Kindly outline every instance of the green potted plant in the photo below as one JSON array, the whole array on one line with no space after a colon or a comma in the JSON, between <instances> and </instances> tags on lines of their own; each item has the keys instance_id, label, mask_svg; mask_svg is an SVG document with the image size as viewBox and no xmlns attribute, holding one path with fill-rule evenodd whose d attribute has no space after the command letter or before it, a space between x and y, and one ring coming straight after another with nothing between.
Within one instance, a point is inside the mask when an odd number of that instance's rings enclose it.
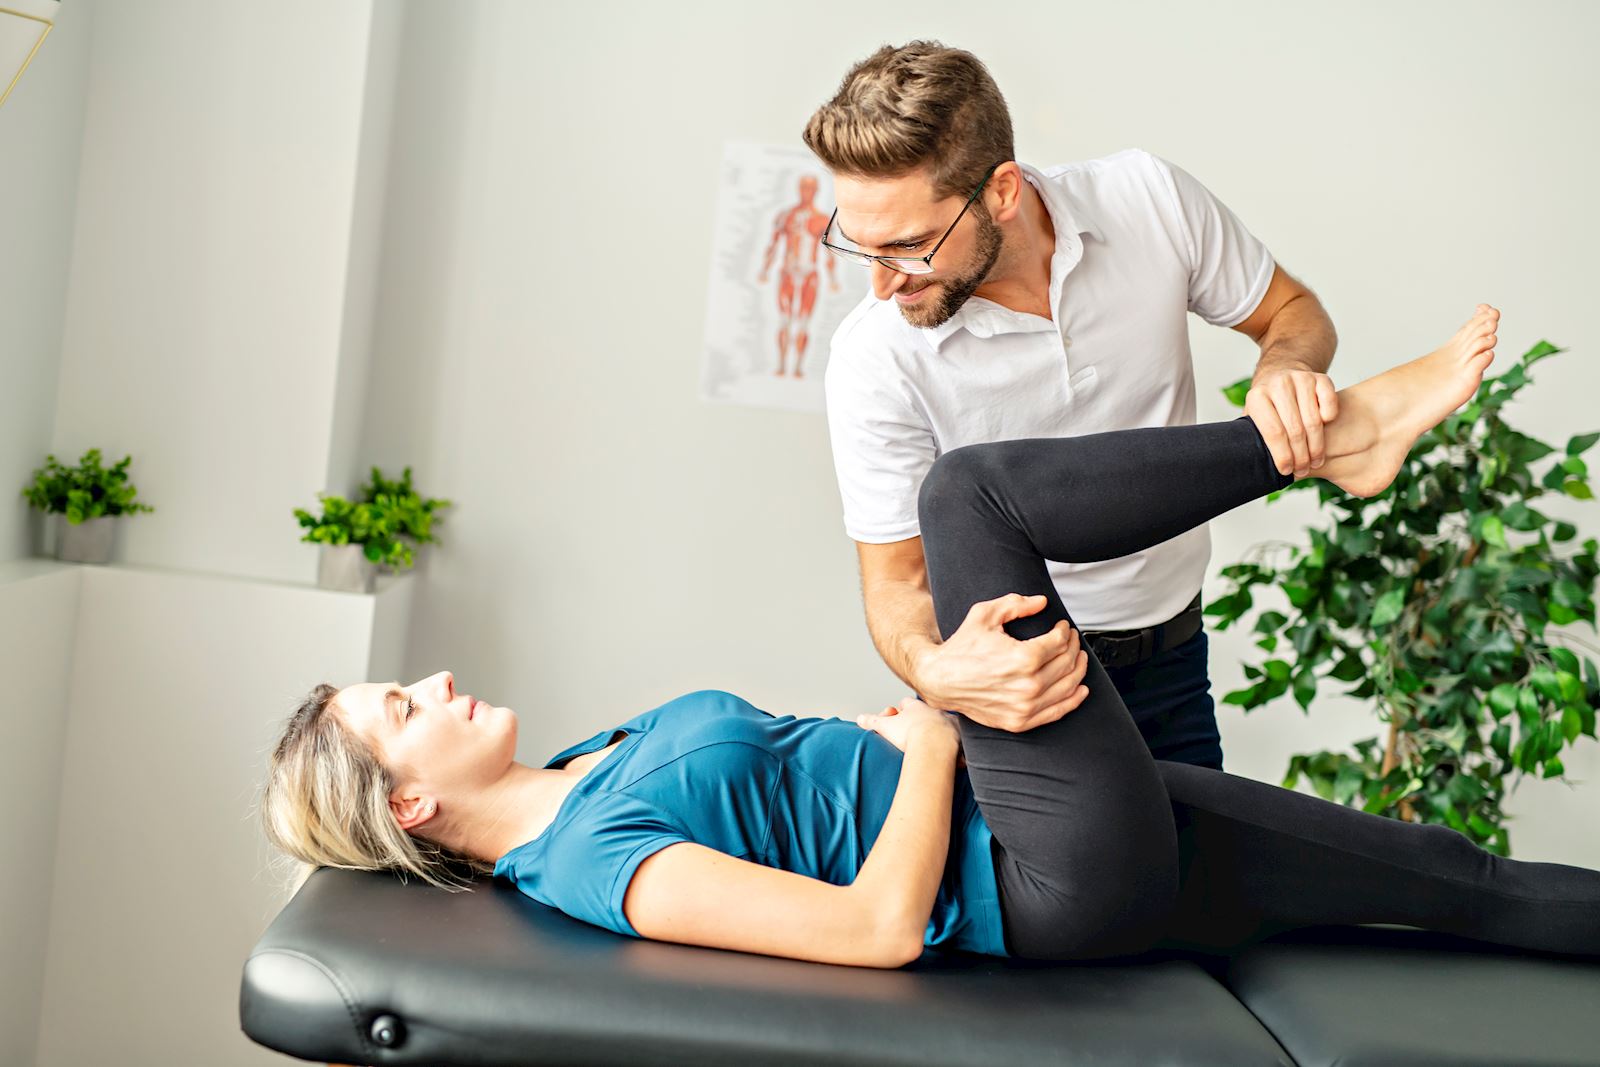
<instances>
[{"instance_id":1,"label":"green potted plant","mask_svg":"<svg viewBox=\"0 0 1600 1067\"><path fill-rule=\"evenodd\" d=\"M61 464L52 453L47 455L45 464L33 472L32 482L21 491L31 507L55 518L54 540L56 557L65 561L101 564L109 563L117 517L155 510L135 500L137 489L128 481L129 455L110 468L103 467L100 449L89 448L74 468Z\"/></svg>"},{"instance_id":2,"label":"green potted plant","mask_svg":"<svg viewBox=\"0 0 1600 1067\"><path fill-rule=\"evenodd\" d=\"M1575 546L1577 529L1534 508L1541 496L1592 499L1584 453L1600 439L1600 432L1576 435L1561 450L1510 427L1501 410L1530 380L1529 367L1561 350L1541 340L1504 374L1484 382L1471 402L1417 441L1394 484L1373 498L1351 497L1326 481L1304 480L1283 491L1317 491L1329 522L1307 530L1307 543L1256 546L1245 561L1221 570L1232 586L1204 609L1222 630L1253 613L1256 642L1265 661L1244 667L1249 684L1223 698L1249 711L1288 694L1307 712L1322 685L1344 683L1350 696L1373 701L1387 730L1345 752L1322 751L1292 756L1283 785L1292 786L1303 777L1325 798L1400 819L1449 825L1498 855L1511 852L1502 805L1508 784L1524 774L1563 776L1562 750L1581 736L1595 737L1600 675L1593 660L1573 650L1595 647L1561 626L1582 622L1593 628L1600 545L1592 537ZM1277 593L1269 610L1255 604L1252 590ZM1224 391L1241 405L1248 381Z\"/></svg>"},{"instance_id":3,"label":"green potted plant","mask_svg":"<svg viewBox=\"0 0 1600 1067\"><path fill-rule=\"evenodd\" d=\"M386 481L377 467L372 467L372 482L363 487L354 502L338 494L318 494L322 509L320 516L298 507L293 513L304 531L301 541L320 544L318 583L323 588L366 593L373 591L378 568L395 571L411 568L415 561L414 546L438 540L432 533L434 512L450 505L448 500L424 499L411 486L411 469L407 467L401 480Z\"/></svg>"},{"instance_id":4,"label":"green potted plant","mask_svg":"<svg viewBox=\"0 0 1600 1067\"><path fill-rule=\"evenodd\" d=\"M370 483L361 486L359 500L384 509L392 518L396 535L409 543L414 551L419 551L422 544L438 543L432 532L436 512L452 505L449 499L426 498L417 493L412 484L412 467L406 466L400 479L390 480L385 478L379 467L372 466ZM388 570L398 569L393 563L385 562L379 565ZM404 566L410 566L413 561L408 557Z\"/></svg>"}]
</instances>

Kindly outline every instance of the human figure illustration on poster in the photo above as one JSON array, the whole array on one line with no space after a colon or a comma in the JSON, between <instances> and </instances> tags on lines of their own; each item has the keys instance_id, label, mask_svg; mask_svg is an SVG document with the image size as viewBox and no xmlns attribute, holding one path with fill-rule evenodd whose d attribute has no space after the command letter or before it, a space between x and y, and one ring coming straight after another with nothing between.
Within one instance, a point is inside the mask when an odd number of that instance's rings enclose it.
<instances>
[{"instance_id":1,"label":"human figure illustration on poster","mask_svg":"<svg viewBox=\"0 0 1600 1067\"><path fill-rule=\"evenodd\" d=\"M825 262L831 291L838 292L837 261L833 256L822 255L820 240L828 221L829 213L819 210L815 203L819 182L813 174L802 174L798 181L799 203L785 208L778 213L758 281L761 285L767 282L774 254L782 243L777 300L781 321L777 335L778 361L775 376L783 377L791 344L794 352L793 377L803 377L803 362L809 340L808 327L815 308L819 279L818 256Z\"/></svg>"},{"instance_id":2,"label":"human figure illustration on poster","mask_svg":"<svg viewBox=\"0 0 1600 1067\"><path fill-rule=\"evenodd\" d=\"M846 273L819 242L833 208L831 175L805 147L732 142L725 146L714 220L707 296L701 394L706 400L821 412L825 409L822 383L831 335L867 292L868 276Z\"/></svg>"}]
</instances>

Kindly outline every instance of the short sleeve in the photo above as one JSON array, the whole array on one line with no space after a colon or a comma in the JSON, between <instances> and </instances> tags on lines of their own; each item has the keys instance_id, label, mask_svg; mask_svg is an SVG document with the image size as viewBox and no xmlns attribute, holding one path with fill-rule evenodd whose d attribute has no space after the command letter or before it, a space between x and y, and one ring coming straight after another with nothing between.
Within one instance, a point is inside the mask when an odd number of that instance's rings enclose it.
<instances>
[{"instance_id":1,"label":"short sleeve","mask_svg":"<svg viewBox=\"0 0 1600 1067\"><path fill-rule=\"evenodd\" d=\"M599 793L589 797L576 817L563 828L546 855L552 872L547 884L552 904L570 916L621 934L641 937L624 915L623 903L629 883L642 861L671 844L691 840L676 818L650 802L623 793Z\"/></svg>"},{"instance_id":2,"label":"short sleeve","mask_svg":"<svg viewBox=\"0 0 1600 1067\"><path fill-rule=\"evenodd\" d=\"M1274 269L1274 260L1267 247L1248 230L1232 211L1191 175L1178 166L1151 153L1150 157L1174 198L1178 220L1187 238L1189 265L1188 308L1213 326L1232 326L1244 320L1255 310L1269 287Z\"/></svg>"},{"instance_id":3,"label":"short sleeve","mask_svg":"<svg viewBox=\"0 0 1600 1067\"><path fill-rule=\"evenodd\" d=\"M937 454L935 438L930 426L911 402L891 386L871 379L834 351L824 376L829 434L847 534L860 543L888 543L918 536L920 529L917 510L918 491Z\"/></svg>"}]
</instances>

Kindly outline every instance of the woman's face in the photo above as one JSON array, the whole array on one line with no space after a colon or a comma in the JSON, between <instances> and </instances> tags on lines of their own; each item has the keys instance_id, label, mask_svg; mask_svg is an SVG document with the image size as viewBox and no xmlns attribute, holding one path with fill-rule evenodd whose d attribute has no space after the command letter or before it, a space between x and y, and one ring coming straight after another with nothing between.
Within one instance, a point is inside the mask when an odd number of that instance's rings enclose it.
<instances>
[{"instance_id":1,"label":"woman's face","mask_svg":"<svg viewBox=\"0 0 1600 1067\"><path fill-rule=\"evenodd\" d=\"M349 726L368 742L397 782L391 800L403 825L411 823L413 805L419 813L431 799L443 810L452 800L472 794L498 780L514 760L517 731L516 715L509 708L492 706L455 691L452 673L444 670L407 686L396 683L360 683L343 688L333 699ZM410 804L421 797L423 804Z\"/></svg>"}]
</instances>

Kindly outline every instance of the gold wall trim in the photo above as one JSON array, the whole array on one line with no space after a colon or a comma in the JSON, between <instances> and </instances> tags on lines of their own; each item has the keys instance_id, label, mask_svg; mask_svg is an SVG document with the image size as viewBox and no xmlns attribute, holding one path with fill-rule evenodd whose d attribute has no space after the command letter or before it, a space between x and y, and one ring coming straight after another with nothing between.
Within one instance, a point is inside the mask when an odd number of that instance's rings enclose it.
<instances>
[{"instance_id":1,"label":"gold wall trim","mask_svg":"<svg viewBox=\"0 0 1600 1067\"><path fill-rule=\"evenodd\" d=\"M43 24L45 28L15 76L0 95L0 106L4 103L50 32L53 28L53 21L42 17L24 13L10 8L0 7L0 15L12 15L20 18L38 22Z\"/></svg>"}]
</instances>

